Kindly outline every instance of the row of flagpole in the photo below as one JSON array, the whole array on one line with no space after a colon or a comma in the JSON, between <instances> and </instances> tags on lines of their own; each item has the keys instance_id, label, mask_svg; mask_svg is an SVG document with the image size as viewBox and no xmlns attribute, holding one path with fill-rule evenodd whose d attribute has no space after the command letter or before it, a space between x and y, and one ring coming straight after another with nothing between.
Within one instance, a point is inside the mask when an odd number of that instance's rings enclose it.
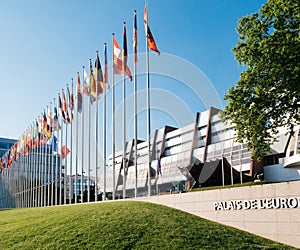
<instances>
[{"instance_id":1,"label":"row of flagpole","mask_svg":"<svg viewBox=\"0 0 300 250\"><path fill-rule=\"evenodd\" d=\"M47 116L45 109L41 117L38 117L29 134L25 132L14 148L10 150L9 157L13 150L14 161L23 167L30 180L35 178L35 182L24 182L15 189L16 193L22 193L19 203L21 207L28 206L38 206L67 204L67 196L69 191L69 203L72 203L73 193L75 193L74 203L78 203L77 194L80 193L80 202L84 201L84 192L87 191L87 203L91 198L91 129L91 105L96 101L95 116L95 158L94 201L98 200L99 163L98 148L99 127L98 120L98 101L101 94L103 94L103 176L103 198L107 196L107 146L106 97L108 85L108 71L107 46L104 42L104 58L105 66L103 75L97 50L94 72L93 73L91 58L89 62L90 75L88 76L84 66L82 68L82 79L77 72L77 104L75 109L73 78L71 80L71 93L67 83L67 99L63 88L56 101L56 97L47 109ZM123 75L123 155L122 159L123 173L123 198L126 198L126 164L130 160L126 158L126 86L126 74L132 81L132 76L127 63L127 43L126 24L124 21L123 32L123 48L122 53L113 32L112 37L112 72L111 76L112 134L112 199L116 196L115 164L116 152L115 144L116 140L115 135L116 126L115 111L115 83L114 74ZM150 98L149 51L149 49L160 54L158 50L148 24L148 4L146 0L144 11L144 21L146 36L146 77L147 99L147 130L148 152L148 195L151 195L151 155ZM138 137L137 116L137 44L138 40L137 33L137 17L136 10L134 10L133 48L134 52L134 72L133 76L134 90L134 171L135 180L134 187L134 195L138 197L137 172L138 163L137 146ZM88 125L85 129L84 94L89 97L87 111L88 109ZM73 185L73 143L74 129L75 131L75 185ZM87 186L84 191L84 171L86 156L87 158ZM1 159L0 171L4 172L8 162L4 163L5 159ZM81 179L78 183L79 163L79 154L81 159ZM81 114L81 137L79 141L79 114ZM86 141L85 133L87 133L87 153L84 147ZM73 127L74 112L76 116L76 123ZM23 156L18 163L18 154ZM67 156L70 152L70 158L69 165ZM79 142L81 142L81 152L79 152ZM60 150L58 150L58 140L60 144ZM68 137L68 130L71 131ZM69 184L69 190L66 189ZM27 191L27 197L24 196Z\"/></svg>"}]
</instances>

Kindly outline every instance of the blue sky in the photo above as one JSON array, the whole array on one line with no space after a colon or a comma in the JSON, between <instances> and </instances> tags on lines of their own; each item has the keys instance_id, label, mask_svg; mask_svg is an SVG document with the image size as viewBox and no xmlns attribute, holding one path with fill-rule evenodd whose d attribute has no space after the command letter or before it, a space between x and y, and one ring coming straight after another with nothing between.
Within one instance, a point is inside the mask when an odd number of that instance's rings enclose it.
<instances>
[{"instance_id":1,"label":"blue sky","mask_svg":"<svg viewBox=\"0 0 300 250\"><path fill-rule=\"evenodd\" d=\"M87 68L89 58L95 59L95 50L103 51L103 43L108 42L108 54L111 55L111 35L113 31L122 47L122 22L127 21L127 27L129 54L132 54L132 36L133 10L136 9L138 13L139 52L145 52L145 37L143 25L143 11L144 1L138 0L92 0L86 1L80 0L64 1L54 0L50 1L42 0L11 0L0 2L0 28L1 32L0 47L0 62L1 110L0 137L18 138L65 86L73 79L84 64ZM236 63L232 49L238 41L236 30L238 19L246 15L257 11L267 0L212 0L208 1L198 0L185 1L181 0L149 0L149 23L157 44L161 52L179 57L198 68L209 79L219 95L222 99L227 89L238 81L241 70ZM191 112L202 111L204 107L193 101L193 94L170 78L153 76L153 88L161 88L172 93L189 107ZM162 107L154 117L163 117L160 122L153 121L153 127L159 127L166 121L172 124L175 118L164 114ZM145 83L139 85L139 90L144 89ZM140 78L138 82L142 82L144 78ZM204 94L207 89L203 88ZM227 104L222 100L223 105Z\"/></svg>"}]
</instances>

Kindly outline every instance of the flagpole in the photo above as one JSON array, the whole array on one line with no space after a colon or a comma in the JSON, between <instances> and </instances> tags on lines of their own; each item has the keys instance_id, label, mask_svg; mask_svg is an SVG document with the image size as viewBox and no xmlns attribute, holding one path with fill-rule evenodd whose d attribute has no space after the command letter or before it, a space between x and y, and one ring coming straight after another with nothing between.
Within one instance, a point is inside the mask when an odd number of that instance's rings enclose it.
<instances>
[{"instance_id":1,"label":"flagpole","mask_svg":"<svg viewBox=\"0 0 300 250\"><path fill-rule=\"evenodd\" d=\"M37 180L36 191L37 195L36 196L37 202L36 207L39 207L40 205L40 195L41 177L40 179L41 171L42 160L41 155L42 157L41 152L41 130L40 132L41 125L39 117L38 116L38 121L39 121L38 125L39 133L39 140L38 157L38 167Z\"/></svg>"},{"instance_id":2,"label":"flagpole","mask_svg":"<svg viewBox=\"0 0 300 250\"><path fill-rule=\"evenodd\" d=\"M95 198L95 202L97 201L97 197L98 189L97 191L98 173L98 80L99 82L98 75L98 69L97 67L96 82L96 119L95 123L96 129L95 127L96 132L96 136L95 151L96 162L95 171L95 180L94 189L95 195L94 193ZM98 49L96 52L96 58L98 58Z\"/></svg>"},{"instance_id":3,"label":"flagpole","mask_svg":"<svg viewBox=\"0 0 300 250\"><path fill-rule=\"evenodd\" d=\"M123 60L122 64L123 68L123 199L125 199L126 195L126 170L125 172L126 164L126 81L125 77L126 61L125 48L127 41L125 41L126 37L126 22L123 22L124 26L123 49Z\"/></svg>"},{"instance_id":4,"label":"flagpole","mask_svg":"<svg viewBox=\"0 0 300 250\"><path fill-rule=\"evenodd\" d=\"M44 198L43 200L44 194L44 168L45 152L45 148L44 141L43 142L42 153L41 157L42 155L42 159L41 174L41 197L40 201L41 203L41 207L44 206ZM43 131L42 130L43 137L45 136ZM42 113L42 115L42 121L44 118ZM43 129L44 131L44 124L43 125ZM44 123L44 121L42 122ZM42 139L44 140L44 138ZM45 113L45 110L44 111Z\"/></svg>"},{"instance_id":5,"label":"flagpole","mask_svg":"<svg viewBox=\"0 0 300 250\"><path fill-rule=\"evenodd\" d=\"M24 200L23 208L26 207L27 207L28 201L27 191L28 189L28 178L27 173L30 162L30 154L28 153L27 157L27 161L24 168L24 178L25 176L24 184L25 184L23 192ZM27 131L29 130L30 132L30 126ZM30 143L30 139L29 137L29 141ZM13 161L13 159L10 160ZM11 150L12 152L12 147ZM30 135L31 137L31 134Z\"/></svg>"},{"instance_id":6,"label":"flagpole","mask_svg":"<svg viewBox=\"0 0 300 250\"><path fill-rule=\"evenodd\" d=\"M135 178L134 182L135 184L135 199L137 196L137 158L138 160L137 151L137 63L136 59L137 55L137 32L136 27L134 27L134 47L135 45L134 51L135 55L134 56L134 79L134 139L135 155L134 160L135 158L135 168L134 166ZM134 10L134 26L137 26L136 25L136 10Z\"/></svg>"},{"instance_id":7,"label":"flagpole","mask_svg":"<svg viewBox=\"0 0 300 250\"><path fill-rule=\"evenodd\" d=\"M80 191L81 197L81 203L83 203L83 183L84 165L84 112L85 114L84 109L84 93L82 93L82 118L81 123L82 127L81 142L82 147L81 150L81 167L81 193ZM83 82L83 87L85 83L84 74L85 76L84 71L85 67L83 65L82 68L82 72L83 72L82 76Z\"/></svg>"},{"instance_id":8,"label":"flagpole","mask_svg":"<svg viewBox=\"0 0 300 250\"><path fill-rule=\"evenodd\" d=\"M44 166L43 175L44 173L43 178L44 182L43 183L43 206L46 206L46 192L47 194L46 185L46 169L47 153L47 142L48 140L47 135L45 132L46 140L44 151ZM48 105L47 107L47 112L48 110ZM47 126L46 124L46 128L47 130Z\"/></svg>"},{"instance_id":9,"label":"flagpole","mask_svg":"<svg viewBox=\"0 0 300 250\"><path fill-rule=\"evenodd\" d=\"M104 82L104 86L103 93L104 91L103 110L103 168L104 166L103 171L104 180L103 187L103 196L102 200L105 200L106 198L106 81L107 77L106 73L106 67L107 61L106 54L107 52L106 43L104 43L104 50L105 60L104 58L105 66L105 73Z\"/></svg>"},{"instance_id":10,"label":"flagpole","mask_svg":"<svg viewBox=\"0 0 300 250\"><path fill-rule=\"evenodd\" d=\"M151 196L151 159L150 144L151 136L150 117L150 84L149 65L149 54L148 39L148 35L146 32L146 74L147 94L147 140L148 146L147 144L148 150L148 196ZM147 26L148 24L148 11L147 13ZM146 1L146 4L148 4L148 1ZM145 7L148 9L148 6Z\"/></svg>"},{"instance_id":11,"label":"flagpole","mask_svg":"<svg viewBox=\"0 0 300 250\"><path fill-rule=\"evenodd\" d=\"M112 199L115 200L115 119L114 115L115 111L115 95L114 76L114 63L112 63L112 169L113 167L112 172L113 176L112 177L112 189L113 187L112 194L113 195ZM112 57L114 61L114 33L112 33L112 39L113 43L112 50Z\"/></svg>"},{"instance_id":12,"label":"flagpole","mask_svg":"<svg viewBox=\"0 0 300 250\"><path fill-rule=\"evenodd\" d=\"M90 162L91 152L90 148L91 148L90 142L91 130L91 119L90 115L91 111L91 100L89 101L88 114L88 124L89 122L88 129L89 127L88 132L88 180L87 187L88 191L87 193L88 197L87 198L87 202L90 202L90 170ZM90 97L91 99L92 91L91 86L92 88L91 81L91 72L90 75ZM91 59L89 59L90 63L90 72L91 70Z\"/></svg>"},{"instance_id":13,"label":"flagpole","mask_svg":"<svg viewBox=\"0 0 300 250\"><path fill-rule=\"evenodd\" d=\"M57 142L59 135L59 131L60 127L58 119L58 113L56 100L54 97L54 104L56 108L57 120L57 129L56 138L57 138L55 143L56 149L55 166L55 174L54 191L54 205L57 205L58 197L58 188L57 190L58 182L58 150L58 142Z\"/></svg>"},{"instance_id":14,"label":"flagpole","mask_svg":"<svg viewBox=\"0 0 300 250\"><path fill-rule=\"evenodd\" d=\"M39 139L39 135L38 126L37 126L36 127L36 133L37 137L36 140L37 140L35 153L35 157L34 174L35 179L34 192L34 202L33 207L37 207L37 199L38 191L37 193L38 181L37 177L38 175L39 158L39 156L38 152L40 146L39 143L40 145ZM38 119L37 117L36 124L36 125L38 125Z\"/></svg>"},{"instance_id":15,"label":"flagpole","mask_svg":"<svg viewBox=\"0 0 300 250\"><path fill-rule=\"evenodd\" d=\"M75 196L75 204L77 204L77 198L78 187L77 183L78 175L78 155L79 151L78 146L78 118L79 114L78 109L78 105L79 93L80 89L79 90L78 87L80 88L80 84L79 87L78 84L77 82L77 92L76 93L77 97L77 101L76 124L76 154L75 161L76 159L75 166L75 192L74 190ZM79 72L77 72L78 78L80 80ZM82 96L81 98L81 106L82 104Z\"/></svg>"},{"instance_id":16,"label":"flagpole","mask_svg":"<svg viewBox=\"0 0 300 250\"><path fill-rule=\"evenodd\" d=\"M68 118L71 119L69 118L71 117L67 117L68 113L68 98L65 97L66 108L66 112L65 116L66 116L66 124L65 128L66 128L65 138L65 142L66 152L63 154L65 154L65 158L64 175L64 205L68 204L67 203L67 173L68 175L67 169L67 165L68 163L67 158L67 154L66 154L68 146ZM67 88L68 90L68 84L66 84ZM63 146L62 144L62 148L63 150Z\"/></svg>"},{"instance_id":17,"label":"flagpole","mask_svg":"<svg viewBox=\"0 0 300 250\"><path fill-rule=\"evenodd\" d=\"M35 120L35 142L34 159L34 169L32 181L34 182L33 185L33 207L36 207L37 195L36 191L37 185L37 171L38 157L37 159L38 153L39 142L38 135L38 127L36 126L38 123L37 124L37 120ZM20 151L20 148L19 149Z\"/></svg>"},{"instance_id":18,"label":"flagpole","mask_svg":"<svg viewBox=\"0 0 300 250\"><path fill-rule=\"evenodd\" d=\"M28 207L31 207L33 197L32 196L32 170L31 172L32 167L34 164L34 137L33 124L31 124L31 150L30 165L29 165L27 170L28 172L27 177L28 175ZM16 165L17 160L16 155L17 153L15 149L15 163Z\"/></svg>"},{"instance_id":19,"label":"flagpole","mask_svg":"<svg viewBox=\"0 0 300 250\"><path fill-rule=\"evenodd\" d=\"M59 188L59 205L63 204L62 203L62 191L63 193L62 187L63 181L62 177L63 179L62 169L63 165L62 167L62 151L63 135L63 117L62 112L65 112L62 109L62 107L60 107L61 115L61 129L60 138L61 136L60 141L60 150L61 148L60 153L60 176L59 181L60 179ZM57 95L59 95L59 99L61 100L60 98L60 94ZM63 92L63 89L62 90Z\"/></svg>"},{"instance_id":20,"label":"flagpole","mask_svg":"<svg viewBox=\"0 0 300 250\"><path fill-rule=\"evenodd\" d=\"M31 207L34 207L35 195L35 181L34 176L35 178L36 162L36 147L37 149L36 140L36 124L37 123L33 122L33 126L34 136L33 135L34 140L33 145L34 145L33 154L33 165L31 169L31 194L32 198L31 203ZM20 145L20 143L18 148L19 150ZM19 155L19 152L18 153ZM19 156L20 158L20 155Z\"/></svg>"},{"instance_id":21,"label":"flagpole","mask_svg":"<svg viewBox=\"0 0 300 250\"><path fill-rule=\"evenodd\" d=\"M51 145L48 144L48 160L47 167L46 167L48 179L47 180L47 206L51 205L50 204L50 188L51 184L50 179L51 174L50 167L51 167L50 162L51 162L50 159L51 156L50 155L51 149L50 151ZM51 129L51 116L52 102L50 102L50 105L47 116L50 115L49 123L49 129L52 136ZM49 144L50 142L50 136L49 138ZM47 126L48 124L48 119L47 121ZM47 133L49 133L48 130Z\"/></svg>"},{"instance_id":22,"label":"flagpole","mask_svg":"<svg viewBox=\"0 0 300 250\"><path fill-rule=\"evenodd\" d=\"M67 157L68 139L68 118L70 119L69 113L68 110L68 97L65 97L66 107L66 126L65 145L66 146L65 149L65 169L64 174L65 172L64 179L64 205L68 204L67 203L67 193L68 181L67 183L68 177L68 161ZM67 85L67 90L69 87L67 83Z\"/></svg>"},{"instance_id":23,"label":"flagpole","mask_svg":"<svg viewBox=\"0 0 300 250\"><path fill-rule=\"evenodd\" d=\"M71 98L74 92L73 91L73 78L71 78L71 89L72 87L71 97L69 94L69 98L70 116L71 116L70 119L70 168L69 183L70 187L69 188L69 193L70 197L69 200L69 204L72 204L73 194L73 186L72 169L72 154L73 156L72 149L72 140L73 134L72 129L73 111L74 107L74 103L72 99L71 101ZM71 102L72 102L73 102L72 105Z\"/></svg>"},{"instance_id":24,"label":"flagpole","mask_svg":"<svg viewBox=\"0 0 300 250\"><path fill-rule=\"evenodd\" d=\"M22 208L27 207L27 197L26 193L27 189L27 171L26 171L28 168L30 157L30 153L28 149L28 156L27 154L26 164L24 166L24 170L23 174L24 178L24 187L22 191L23 195L23 202L24 200ZM12 150L12 148L10 148L10 160L13 161L11 152ZM30 136L30 135L28 132L28 129L30 132L30 128L28 128L27 131L27 137L29 136ZM27 140L28 143L28 140L30 143L30 137L29 137L29 140L28 139L28 137ZM28 147L30 146L29 144Z\"/></svg>"},{"instance_id":25,"label":"flagpole","mask_svg":"<svg viewBox=\"0 0 300 250\"><path fill-rule=\"evenodd\" d=\"M53 100L53 113L50 112L50 113L52 120L52 146L51 153L52 151L51 158L52 158L51 161L51 206L55 205L54 204L54 185L55 187L54 178L54 111L55 101L55 97Z\"/></svg>"}]
</instances>

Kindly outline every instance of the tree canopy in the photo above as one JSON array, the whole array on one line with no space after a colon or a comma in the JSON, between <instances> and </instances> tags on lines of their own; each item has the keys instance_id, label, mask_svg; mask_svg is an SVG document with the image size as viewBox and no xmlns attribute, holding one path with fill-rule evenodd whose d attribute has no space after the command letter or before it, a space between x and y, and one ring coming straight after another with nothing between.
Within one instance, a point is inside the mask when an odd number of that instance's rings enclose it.
<instances>
[{"instance_id":1,"label":"tree canopy","mask_svg":"<svg viewBox=\"0 0 300 250\"><path fill-rule=\"evenodd\" d=\"M298 0L270 0L257 12L239 19L237 31L239 35L239 40L233 51L240 66L245 67L245 70L241 73L239 81L232 87L228 91L225 95L225 99L228 103L221 115L223 120L231 122L234 126L237 136L238 141L246 141L248 148L253 149L252 158L259 159L270 150L270 143L274 142L274 137L278 132L278 127L285 126L291 131L293 126L300 123L300 84L299 80L300 60L300 36L299 32L300 22L300 9Z\"/></svg>"}]
</instances>

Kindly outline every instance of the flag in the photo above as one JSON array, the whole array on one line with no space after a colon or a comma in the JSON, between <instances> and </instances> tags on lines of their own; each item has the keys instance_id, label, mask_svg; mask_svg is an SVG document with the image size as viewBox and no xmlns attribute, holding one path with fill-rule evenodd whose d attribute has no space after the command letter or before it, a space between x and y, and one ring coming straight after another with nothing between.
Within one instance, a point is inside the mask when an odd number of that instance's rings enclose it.
<instances>
[{"instance_id":1,"label":"flag","mask_svg":"<svg viewBox=\"0 0 300 250\"><path fill-rule=\"evenodd\" d=\"M114 68L113 73L116 74L122 75L122 56L121 51L116 39L114 37L114 63ZM128 76L132 82L132 76L130 70L128 66L127 65L125 71Z\"/></svg>"},{"instance_id":2,"label":"flag","mask_svg":"<svg viewBox=\"0 0 300 250\"><path fill-rule=\"evenodd\" d=\"M60 94L59 96L59 102L58 100L59 104L59 112L61 115L64 122L66 121L65 114L63 110L62 100Z\"/></svg>"},{"instance_id":3,"label":"flag","mask_svg":"<svg viewBox=\"0 0 300 250\"><path fill-rule=\"evenodd\" d=\"M47 129L46 134L49 139L51 136L52 131L53 119L53 112L49 109L47 109Z\"/></svg>"},{"instance_id":4,"label":"flag","mask_svg":"<svg viewBox=\"0 0 300 250\"><path fill-rule=\"evenodd\" d=\"M68 86L67 85L67 90L68 102L69 106L68 104L69 109L70 107L71 117L67 116L68 122L70 123L74 116L73 117L74 107L74 100L73 89L71 93ZM68 110L67 113L68 115Z\"/></svg>"},{"instance_id":5,"label":"flag","mask_svg":"<svg viewBox=\"0 0 300 250\"><path fill-rule=\"evenodd\" d=\"M62 103L60 95L59 96L58 101L59 112L62 116Z\"/></svg>"},{"instance_id":6,"label":"flag","mask_svg":"<svg viewBox=\"0 0 300 250\"><path fill-rule=\"evenodd\" d=\"M70 120L67 108L67 103L65 95L64 90L62 90L62 117L64 122L66 123L70 123ZM68 91L68 88L67 89Z\"/></svg>"},{"instance_id":7,"label":"flag","mask_svg":"<svg viewBox=\"0 0 300 250\"><path fill-rule=\"evenodd\" d=\"M61 154L62 160L64 160L66 156L70 153L70 149L69 149L64 145L61 150L62 151Z\"/></svg>"},{"instance_id":8,"label":"flag","mask_svg":"<svg viewBox=\"0 0 300 250\"><path fill-rule=\"evenodd\" d=\"M78 77L77 92L77 112L80 113L82 112L82 96L80 84L80 76L78 72Z\"/></svg>"},{"instance_id":9,"label":"flag","mask_svg":"<svg viewBox=\"0 0 300 250\"><path fill-rule=\"evenodd\" d=\"M58 120L58 113L56 103L54 100L54 110L53 123L52 128L53 126L53 130L57 131L61 128Z\"/></svg>"},{"instance_id":10,"label":"flag","mask_svg":"<svg viewBox=\"0 0 300 250\"><path fill-rule=\"evenodd\" d=\"M144 19L145 31L147 38L148 48L158 53L158 55L160 55L160 51L158 49L153 36L150 29L148 22L148 18L147 5L147 0L144 9Z\"/></svg>"},{"instance_id":11,"label":"flag","mask_svg":"<svg viewBox=\"0 0 300 250\"><path fill-rule=\"evenodd\" d=\"M59 96L59 112L61 115L64 122L66 123L66 118L64 110L63 111L63 106L62 101L60 95Z\"/></svg>"},{"instance_id":12,"label":"flag","mask_svg":"<svg viewBox=\"0 0 300 250\"><path fill-rule=\"evenodd\" d=\"M134 58L134 62L137 63L138 63L137 50L138 37L137 34L137 21L136 10L134 10L134 29L133 42Z\"/></svg>"},{"instance_id":13,"label":"flag","mask_svg":"<svg viewBox=\"0 0 300 250\"><path fill-rule=\"evenodd\" d=\"M92 67L91 60L90 63L90 78L89 76L90 80L90 101L92 105L93 103L96 99L96 87L95 80Z\"/></svg>"},{"instance_id":14,"label":"flag","mask_svg":"<svg viewBox=\"0 0 300 250\"><path fill-rule=\"evenodd\" d=\"M89 79L86 71L84 67L83 74L84 81L83 86L83 91L88 97L90 94Z\"/></svg>"},{"instance_id":15,"label":"flag","mask_svg":"<svg viewBox=\"0 0 300 250\"><path fill-rule=\"evenodd\" d=\"M72 112L73 115L74 109L74 99L73 88L70 96L70 98L69 105L70 109Z\"/></svg>"},{"instance_id":16,"label":"flag","mask_svg":"<svg viewBox=\"0 0 300 250\"><path fill-rule=\"evenodd\" d=\"M109 88L108 81L108 63L107 54L107 50L106 43L103 45L105 45L104 50L105 63L104 78L104 83L107 85L105 86Z\"/></svg>"},{"instance_id":17,"label":"flag","mask_svg":"<svg viewBox=\"0 0 300 250\"><path fill-rule=\"evenodd\" d=\"M126 23L124 22L123 38L123 43L122 64L123 62L122 67L122 71L124 71L126 69L127 65L127 56L128 52L127 47L127 42L126 27Z\"/></svg>"},{"instance_id":18,"label":"flag","mask_svg":"<svg viewBox=\"0 0 300 250\"><path fill-rule=\"evenodd\" d=\"M36 133L35 131L36 139L36 143L35 141L36 146L39 146L40 144L40 140L39 142L40 137L39 132L39 124L38 120L36 120L35 125L35 129ZM22 146L22 138L20 141L20 150Z\"/></svg>"},{"instance_id":19,"label":"flag","mask_svg":"<svg viewBox=\"0 0 300 250\"><path fill-rule=\"evenodd\" d=\"M62 111L66 112L67 110L67 106L65 94L63 89L62 91Z\"/></svg>"},{"instance_id":20,"label":"flag","mask_svg":"<svg viewBox=\"0 0 300 250\"><path fill-rule=\"evenodd\" d=\"M44 109L43 120L43 130L46 135L47 133L47 117Z\"/></svg>"},{"instance_id":21,"label":"flag","mask_svg":"<svg viewBox=\"0 0 300 250\"><path fill-rule=\"evenodd\" d=\"M98 96L103 93L103 76L100 60L98 55L98 51L96 57L94 70L96 83L97 83L97 96Z\"/></svg>"}]
</instances>

